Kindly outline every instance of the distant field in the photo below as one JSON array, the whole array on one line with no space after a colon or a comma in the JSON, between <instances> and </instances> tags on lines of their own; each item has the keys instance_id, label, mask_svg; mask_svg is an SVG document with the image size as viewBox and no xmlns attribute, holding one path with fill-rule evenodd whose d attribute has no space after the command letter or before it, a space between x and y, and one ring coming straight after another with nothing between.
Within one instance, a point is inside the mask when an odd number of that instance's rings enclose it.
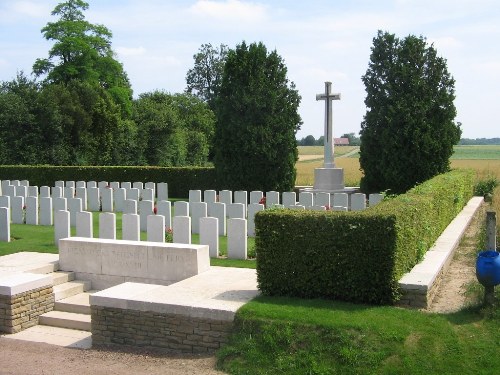
<instances>
[{"instance_id":1,"label":"distant field","mask_svg":"<svg viewBox=\"0 0 500 375\"><path fill-rule=\"evenodd\" d=\"M455 151L451 159L455 159L478 160L476 159L500 160L500 145L492 145L470 146L461 145L459 146L455 146L454 149Z\"/></svg>"},{"instance_id":2,"label":"distant field","mask_svg":"<svg viewBox=\"0 0 500 375\"><path fill-rule=\"evenodd\" d=\"M298 146L299 155L321 155L321 157L324 153L324 147L322 146ZM358 146L335 146L334 149L334 154L339 156L341 155L349 152L356 148Z\"/></svg>"}]
</instances>

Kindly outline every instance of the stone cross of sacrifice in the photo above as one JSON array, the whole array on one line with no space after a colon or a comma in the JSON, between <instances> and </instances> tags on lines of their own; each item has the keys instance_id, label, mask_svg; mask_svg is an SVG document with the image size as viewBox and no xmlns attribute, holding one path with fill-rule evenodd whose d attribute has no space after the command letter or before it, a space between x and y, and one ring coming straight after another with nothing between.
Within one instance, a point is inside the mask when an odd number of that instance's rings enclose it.
<instances>
[{"instance_id":1,"label":"stone cross of sacrifice","mask_svg":"<svg viewBox=\"0 0 500 375\"><path fill-rule=\"evenodd\" d=\"M332 116L332 112L333 100L341 100L341 93L332 94L331 91L332 82L325 82L325 93L319 94L316 95L316 100L325 100L325 114L324 137L324 168L335 168L334 157L334 140L333 133Z\"/></svg>"}]
</instances>

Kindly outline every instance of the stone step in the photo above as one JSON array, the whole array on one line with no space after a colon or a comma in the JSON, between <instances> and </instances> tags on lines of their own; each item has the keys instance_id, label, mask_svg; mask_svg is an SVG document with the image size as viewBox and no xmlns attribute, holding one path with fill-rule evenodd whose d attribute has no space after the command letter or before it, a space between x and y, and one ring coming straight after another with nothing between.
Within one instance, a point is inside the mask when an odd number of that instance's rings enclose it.
<instances>
[{"instance_id":1,"label":"stone step","mask_svg":"<svg viewBox=\"0 0 500 375\"><path fill-rule=\"evenodd\" d=\"M66 283L54 286L53 290L55 297L55 302L65 298L70 297L83 292L89 290L91 286L91 281L86 281L77 280L71 281Z\"/></svg>"},{"instance_id":2,"label":"stone step","mask_svg":"<svg viewBox=\"0 0 500 375\"><path fill-rule=\"evenodd\" d=\"M86 331L90 332L91 328L91 316L86 314L80 314L61 311L51 311L43 314L39 317L39 324L49 326L64 328L77 330Z\"/></svg>"},{"instance_id":3,"label":"stone step","mask_svg":"<svg viewBox=\"0 0 500 375\"><path fill-rule=\"evenodd\" d=\"M50 274L52 276L53 280L53 286L63 284L67 282L72 281L76 278L74 272L58 271L57 271Z\"/></svg>"},{"instance_id":4,"label":"stone step","mask_svg":"<svg viewBox=\"0 0 500 375\"><path fill-rule=\"evenodd\" d=\"M89 298L90 294L94 293L96 291L88 291L90 292L85 292L66 298L56 301L55 304L54 310L58 311L62 311L81 314L86 314L90 315L91 311L90 307Z\"/></svg>"},{"instance_id":5,"label":"stone step","mask_svg":"<svg viewBox=\"0 0 500 375\"><path fill-rule=\"evenodd\" d=\"M78 330L42 325L37 325L17 333L2 336L3 339L9 339L26 341L31 342L45 343L69 348L90 349L92 346L92 334L87 331Z\"/></svg>"}]
</instances>

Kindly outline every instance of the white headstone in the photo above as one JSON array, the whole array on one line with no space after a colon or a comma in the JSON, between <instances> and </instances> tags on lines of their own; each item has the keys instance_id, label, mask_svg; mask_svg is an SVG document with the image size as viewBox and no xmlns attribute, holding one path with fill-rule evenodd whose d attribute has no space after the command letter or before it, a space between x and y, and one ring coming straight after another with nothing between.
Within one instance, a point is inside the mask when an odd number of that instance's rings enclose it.
<instances>
[{"instance_id":1,"label":"white headstone","mask_svg":"<svg viewBox=\"0 0 500 375\"><path fill-rule=\"evenodd\" d=\"M64 181L55 181L54 187L58 187L63 188L65 187L65 185Z\"/></svg>"},{"instance_id":2,"label":"white headstone","mask_svg":"<svg viewBox=\"0 0 500 375\"><path fill-rule=\"evenodd\" d=\"M64 190L64 196L66 199L73 198L74 198L75 194L75 188L70 186L71 187L65 187Z\"/></svg>"},{"instance_id":3,"label":"white headstone","mask_svg":"<svg viewBox=\"0 0 500 375\"><path fill-rule=\"evenodd\" d=\"M299 204L304 206L307 208L312 207L314 204L313 193L305 192L300 192L299 195Z\"/></svg>"},{"instance_id":4,"label":"white headstone","mask_svg":"<svg viewBox=\"0 0 500 375\"><path fill-rule=\"evenodd\" d=\"M123 212L123 214L137 214L137 200L130 200L128 199L124 201Z\"/></svg>"},{"instance_id":5,"label":"white headstone","mask_svg":"<svg viewBox=\"0 0 500 375\"><path fill-rule=\"evenodd\" d=\"M32 196L28 196L26 199L26 224L31 225L38 225L38 197Z\"/></svg>"},{"instance_id":6,"label":"white headstone","mask_svg":"<svg viewBox=\"0 0 500 375\"><path fill-rule=\"evenodd\" d=\"M39 202L40 206L40 217L39 224L45 226L52 226L53 224L53 211L52 202L53 202L52 198L48 197L41 197ZM63 198L58 198L61 199L65 199Z\"/></svg>"},{"instance_id":7,"label":"white headstone","mask_svg":"<svg viewBox=\"0 0 500 375\"><path fill-rule=\"evenodd\" d=\"M9 208L5 207L0 207L0 242L10 242L10 212Z\"/></svg>"},{"instance_id":8,"label":"white headstone","mask_svg":"<svg viewBox=\"0 0 500 375\"><path fill-rule=\"evenodd\" d=\"M22 186L24 186L29 187L30 185L29 186L29 181L27 180L22 180L18 183Z\"/></svg>"},{"instance_id":9,"label":"white headstone","mask_svg":"<svg viewBox=\"0 0 500 375\"><path fill-rule=\"evenodd\" d=\"M109 212L104 212L99 214L99 238L104 239L109 239L116 240L116 214Z\"/></svg>"},{"instance_id":10,"label":"white headstone","mask_svg":"<svg viewBox=\"0 0 500 375\"><path fill-rule=\"evenodd\" d=\"M247 259L247 221L244 219L229 219L227 225L227 255L229 259Z\"/></svg>"},{"instance_id":11,"label":"white headstone","mask_svg":"<svg viewBox=\"0 0 500 375\"><path fill-rule=\"evenodd\" d=\"M200 218L205 217L207 217L207 203L203 202L195 202L190 204L191 216L192 220L191 225L192 223L192 233L199 234L200 232Z\"/></svg>"},{"instance_id":12,"label":"white headstone","mask_svg":"<svg viewBox=\"0 0 500 375\"><path fill-rule=\"evenodd\" d=\"M67 199L65 198L60 197L58 198L54 198L52 199L53 209L54 213L58 211L66 211L67 209ZM54 217L55 219L55 214Z\"/></svg>"},{"instance_id":13,"label":"white headstone","mask_svg":"<svg viewBox=\"0 0 500 375\"><path fill-rule=\"evenodd\" d=\"M27 196L27 187L23 185L20 185L15 187L15 194L16 196L20 196L24 198L28 197Z\"/></svg>"},{"instance_id":14,"label":"white headstone","mask_svg":"<svg viewBox=\"0 0 500 375\"><path fill-rule=\"evenodd\" d=\"M20 186L20 181L18 180L11 180L11 185L16 186Z\"/></svg>"},{"instance_id":15,"label":"white headstone","mask_svg":"<svg viewBox=\"0 0 500 375\"><path fill-rule=\"evenodd\" d=\"M13 224L24 224L24 213L25 215L24 208L25 202L24 197L20 196L13 196L15 197L11 197L11 219Z\"/></svg>"},{"instance_id":16,"label":"white headstone","mask_svg":"<svg viewBox=\"0 0 500 375\"><path fill-rule=\"evenodd\" d=\"M200 219L200 245L209 245L209 251L210 257L215 258L219 257L219 228L218 219L214 217L204 217Z\"/></svg>"},{"instance_id":17,"label":"white headstone","mask_svg":"<svg viewBox=\"0 0 500 375\"><path fill-rule=\"evenodd\" d=\"M101 189L101 206L102 212L113 212L113 189L108 187L108 188Z\"/></svg>"},{"instance_id":18,"label":"white headstone","mask_svg":"<svg viewBox=\"0 0 500 375\"><path fill-rule=\"evenodd\" d=\"M123 212L124 204L124 202L126 198L126 189L122 188L117 188L114 192L114 208L116 212Z\"/></svg>"},{"instance_id":19,"label":"white headstone","mask_svg":"<svg viewBox=\"0 0 500 375\"><path fill-rule=\"evenodd\" d=\"M255 215L256 213L265 209L264 205L260 204L252 204L248 205L247 226L247 232L248 236L253 237L255 236Z\"/></svg>"},{"instance_id":20,"label":"white headstone","mask_svg":"<svg viewBox=\"0 0 500 375\"><path fill-rule=\"evenodd\" d=\"M216 218L218 219L219 233L220 236L225 236L226 234L226 206L224 203L216 202L215 203L211 203L207 205L208 212L208 216L211 217Z\"/></svg>"},{"instance_id":21,"label":"white headstone","mask_svg":"<svg viewBox=\"0 0 500 375\"><path fill-rule=\"evenodd\" d=\"M132 187L138 189L140 191L144 188L143 183L144 182L133 182Z\"/></svg>"},{"instance_id":22,"label":"white headstone","mask_svg":"<svg viewBox=\"0 0 500 375\"><path fill-rule=\"evenodd\" d=\"M336 207L344 207L348 208L349 207L348 200L348 194L346 193L334 193L333 196L333 206Z\"/></svg>"},{"instance_id":23,"label":"white headstone","mask_svg":"<svg viewBox=\"0 0 500 375\"><path fill-rule=\"evenodd\" d=\"M189 190L189 203L201 202L202 201L201 196L201 190Z\"/></svg>"},{"instance_id":24,"label":"white headstone","mask_svg":"<svg viewBox=\"0 0 500 375\"><path fill-rule=\"evenodd\" d=\"M120 183L115 181L114 182L110 182L109 185L111 189L115 190L119 188L120 188Z\"/></svg>"},{"instance_id":25,"label":"white headstone","mask_svg":"<svg viewBox=\"0 0 500 375\"><path fill-rule=\"evenodd\" d=\"M248 200L248 196L247 191L235 191L234 194L234 203L240 203L245 205L246 207Z\"/></svg>"},{"instance_id":26,"label":"white headstone","mask_svg":"<svg viewBox=\"0 0 500 375\"><path fill-rule=\"evenodd\" d=\"M366 198L365 194L359 193L355 193L351 195L351 211L360 211L366 209Z\"/></svg>"},{"instance_id":27,"label":"white headstone","mask_svg":"<svg viewBox=\"0 0 500 375\"><path fill-rule=\"evenodd\" d=\"M316 193L314 202L316 206L326 206L330 207L331 206L330 199L330 194L328 193L323 193L319 192L321 193Z\"/></svg>"},{"instance_id":28,"label":"white headstone","mask_svg":"<svg viewBox=\"0 0 500 375\"><path fill-rule=\"evenodd\" d=\"M205 190L204 193L204 202L208 204L209 203L213 203L217 201L217 192L214 190Z\"/></svg>"},{"instance_id":29,"label":"white headstone","mask_svg":"<svg viewBox=\"0 0 500 375\"><path fill-rule=\"evenodd\" d=\"M165 228L172 228L172 223L171 206L171 202L169 201L158 201L157 204L157 215L161 215L165 217Z\"/></svg>"},{"instance_id":30,"label":"white headstone","mask_svg":"<svg viewBox=\"0 0 500 375\"><path fill-rule=\"evenodd\" d=\"M175 202L174 203L174 215L177 216L189 216L189 203L184 201L177 201Z\"/></svg>"},{"instance_id":31,"label":"white headstone","mask_svg":"<svg viewBox=\"0 0 500 375\"><path fill-rule=\"evenodd\" d=\"M143 200L139 202L140 227L140 230L144 232L148 231L147 230L147 218L149 215L153 215L153 211L154 205L153 201L149 200Z\"/></svg>"},{"instance_id":32,"label":"white headstone","mask_svg":"<svg viewBox=\"0 0 500 375\"><path fill-rule=\"evenodd\" d=\"M3 190L6 186L11 185L11 181L9 180L1 180L0 185Z\"/></svg>"},{"instance_id":33,"label":"white headstone","mask_svg":"<svg viewBox=\"0 0 500 375\"><path fill-rule=\"evenodd\" d=\"M54 186L56 187L52 187L52 193L51 197L54 198L62 198L63 196L63 188L59 186Z\"/></svg>"},{"instance_id":34,"label":"white headstone","mask_svg":"<svg viewBox=\"0 0 500 375\"><path fill-rule=\"evenodd\" d=\"M100 192L99 188L95 187L88 187L87 190L87 209L88 211L97 212L101 210L101 205Z\"/></svg>"},{"instance_id":35,"label":"white headstone","mask_svg":"<svg viewBox=\"0 0 500 375\"><path fill-rule=\"evenodd\" d=\"M305 206L301 205L292 205L294 206L290 206L286 208L297 210L305 210L306 208Z\"/></svg>"},{"instance_id":36,"label":"white headstone","mask_svg":"<svg viewBox=\"0 0 500 375\"><path fill-rule=\"evenodd\" d=\"M309 208L314 211L326 211L327 209L328 208L324 205L322 205L320 206L316 205Z\"/></svg>"},{"instance_id":37,"label":"white headstone","mask_svg":"<svg viewBox=\"0 0 500 375\"><path fill-rule=\"evenodd\" d=\"M334 211L343 211L347 212L348 210L348 208L344 206L333 206L331 209Z\"/></svg>"},{"instance_id":38,"label":"white headstone","mask_svg":"<svg viewBox=\"0 0 500 375\"><path fill-rule=\"evenodd\" d=\"M145 189L149 189L153 190L153 201L156 196L156 183L152 182L146 182L144 186Z\"/></svg>"},{"instance_id":39,"label":"white headstone","mask_svg":"<svg viewBox=\"0 0 500 375\"><path fill-rule=\"evenodd\" d=\"M168 201L169 196L168 195L168 183L158 183L157 186L157 195L158 201Z\"/></svg>"},{"instance_id":40,"label":"white headstone","mask_svg":"<svg viewBox=\"0 0 500 375\"><path fill-rule=\"evenodd\" d=\"M139 201L140 195L140 190L136 188L130 188L132 189L127 189L126 193L126 197L128 200L132 200Z\"/></svg>"},{"instance_id":41,"label":"white headstone","mask_svg":"<svg viewBox=\"0 0 500 375\"><path fill-rule=\"evenodd\" d=\"M132 187L132 186L131 182L122 182L121 184L121 188L123 188L127 190L127 189L131 189Z\"/></svg>"},{"instance_id":42,"label":"white headstone","mask_svg":"<svg viewBox=\"0 0 500 375\"><path fill-rule=\"evenodd\" d=\"M165 217L161 215L149 215L147 218L147 241L154 242L165 242Z\"/></svg>"},{"instance_id":43,"label":"white headstone","mask_svg":"<svg viewBox=\"0 0 500 375\"><path fill-rule=\"evenodd\" d=\"M296 204L296 193L294 192L283 192L282 197L282 203L284 207L295 206Z\"/></svg>"},{"instance_id":44,"label":"white headstone","mask_svg":"<svg viewBox=\"0 0 500 375\"><path fill-rule=\"evenodd\" d=\"M84 187L76 187L75 190L75 196L76 198L80 198L82 203L82 210L86 211L87 209L87 189Z\"/></svg>"},{"instance_id":45,"label":"white headstone","mask_svg":"<svg viewBox=\"0 0 500 375\"><path fill-rule=\"evenodd\" d=\"M226 204L231 204L233 203L232 196L232 191L228 190L223 190L219 192L219 202L228 205Z\"/></svg>"},{"instance_id":46,"label":"white headstone","mask_svg":"<svg viewBox=\"0 0 500 375\"><path fill-rule=\"evenodd\" d=\"M70 213L67 211L56 211L54 217L54 228L55 244L59 249L59 240L61 239L70 237Z\"/></svg>"},{"instance_id":47,"label":"white headstone","mask_svg":"<svg viewBox=\"0 0 500 375\"><path fill-rule=\"evenodd\" d=\"M371 193L373 194L369 194L369 205L370 207L374 206L379 203L383 200L383 195L378 193Z\"/></svg>"},{"instance_id":48,"label":"white headstone","mask_svg":"<svg viewBox=\"0 0 500 375\"><path fill-rule=\"evenodd\" d=\"M76 216L77 212L81 212L82 210L82 200L79 198L68 198L67 201L68 206L68 210L70 213L70 225L73 227L77 226L76 225Z\"/></svg>"},{"instance_id":49,"label":"white headstone","mask_svg":"<svg viewBox=\"0 0 500 375\"><path fill-rule=\"evenodd\" d=\"M46 186L41 186L40 189L40 198L45 197L43 198L51 197L50 187Z\"/></svg>"},{"instance_id":50,"label":"white headstone","mask_svg":"<svg viewBox=\"0 0 500 375\"><path fill-rule=\"evenodd\" d=\"M266 192L266 207L271 207L275 205L279 205L280 203L280 196L279 192L275 191L268 191L270 192Z\"/></svg>"},{"instance_id":51,"label":"white headstone","mask_svg":"<svg viewBox=\"0 0 500 375\"><path fill-rule=\"evenodd\" d=\"M7 185L3 187L3 195L6 196L12 197L16 195L15 192L15 188L17 188L13 185Z\"/></svg>"},{"instance_id":52,"label":"white headstone","mask_svg":"<svg viewBox=\"0 0 500 375\"><path fill-rule=\"evenodd\" d=\"M241 203L235 203L231 204L227 204L226 207L226 214L229 219L239 218L240 219L244 219L246 215L245 214L245 205Z\"/></svg>"},{"instance_id":53,"label":"white headstone","mask_svg":"<svg viewBox=\"0 0 500 375\"><path fill-rule=\"evenodd\" d=\"M85 211L81 211L76 213L76 236L79 237L93 238L93 213Z\"/></svg>"},{"instance_id":54,"label":"white headstone","mask_svg":"<svg viewBox=\"0 0 500 375\"><path fill-rule=\"evenodd\" d=\"M87 182L87 186L88 190L90 188L97 188L98 186L97 187L97 182L95 181L89 181Z\"/></svg>"},{"instance_id":55,"label":"white headstone","mask_svg":"<svg viewBox=\"0 0 500 375\"><path fill-rule=\"evenodd\" d=\"M97 185L98 188L101 189L108 187L108 185L109 185L107 181L99 181Z\"/></svg>"},{"instance_id":56,"label":"white headstone","mask_svg":"<svg viewBox=\"0 0 500 375\"><path fill-rule=\"evenodd\" d=\"M0 207L6 208L10 208L10 201L11 197L7 196L0 196Z\"/></svg>"},{"instance_id":57,"label":"white headstone","mask_svg":"<svg viewBox=\"0 0 500 375\"><path fill-rule=\"evenodd\" d=\"M140 241L140 219L139 215L135 214L123 214L122 219L122 239L125 240L136 241ZM136 203L135 201L132 202Z\"/></svg>"},{"instance_id":58,"label":"white headstone","mask_svg":"<svg viewBox=\"0 0 500 375\"><path fill-rule=\"evenodd\" d=\"M188 216L173 216L173 242L178 243L191 244L191 218Z\"/></svg>"},{"instance_id":59,"label":"white headstone","mask_svg":"<svg viewBox=\"0 0 500 375\"><path fill-rule=\"evenodd\" d=\"M143 200L147 200L154 201L154 190L152 189L146 188L142 190L142 198Z\"/></svg>"},{"instance_id":60,"label":"white headstone","mask_svg":"<svg viewBox=\"0 0 500 375\"><path fill-rule=\"evenodd\" d=\"M34 197L38 197L38 187L36 186L28 186L28 191L27 196Z\"/></svg>"},{"instance_id":61,"label":"white headstone","mask_svg":"<svg viewBox=\"0 0 500 375\"><path fill-rule=\"evenodd\" d=\"M84 181L77 181L75 187L78 188L86 188L87 186L86 182Z\"/></svg>"},{"instance_id":62,"label":"white headstone","mask_svg":"<svg viewBox=\"0 0 500 375\"><path fill-rule=\"evenodd\" d=\"M251 191L250 194L250 204L260 204L261 201L264 196L263 192L261 191Z\"/></svg>"},{"instance_id":63,"label":"white headstone","mask_svg":"<svg viewBox=\"0 0 500 375\"><path fill-rule=\"evenodd\" d=\"M66 181L65 183L65 187L69 187L74 188L76 187L75 181Z\"/></svg>"}]
</instances>

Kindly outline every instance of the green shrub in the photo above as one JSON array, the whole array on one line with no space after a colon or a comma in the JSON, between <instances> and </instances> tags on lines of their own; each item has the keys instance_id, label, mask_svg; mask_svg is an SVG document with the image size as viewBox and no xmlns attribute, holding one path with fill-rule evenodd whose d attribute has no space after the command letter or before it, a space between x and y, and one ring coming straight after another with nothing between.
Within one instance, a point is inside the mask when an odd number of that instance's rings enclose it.
<instances>
[{"instance_id":1,"label":"green shrub","mask_svg":"<svg viewBox=\"0 0 500 375\"><path fill-rule=\"evenodd\" d=\"M313 298L339 299L347 301L383 304L395 302L399 296L398 280L419 261L441 233L472 196L473 174L469 171L454 171L436 177L402 195L361 212L351 212L345 213L328 211L324 212L281 210L267 210L256 214L256 244L258 281L259 287L264 294Z\"/></svg>"},{"instance_id":2,"label":"green shrub","mask_svg":"<svg viewBox=\"0 0 500 375\"><path fill-rule=\"evenodd\" d=\"M489 195L493 194L494 189L498 186L498 180L494 177L490 177L486 179L478 181L475 185L474 188L474 195L477 196L481 196L485 197Z\"/></svg>"},{"instance_id":3,"label":"green shrub","mask_svg":"<svg viewBox=\"0 0 500 375\"><path fill-rule=\"evenodd\" d=\"M187 198L190 189L208 190L207 189L218 189L216 182L214 168L186 167L110 166L0 166L0 180L24 179L29 180L31 185L38 186L54 186L55 181L61 180L66 181L88 181L149 182L168 182L170 197Z\"/></svg>"}]
</instances>

